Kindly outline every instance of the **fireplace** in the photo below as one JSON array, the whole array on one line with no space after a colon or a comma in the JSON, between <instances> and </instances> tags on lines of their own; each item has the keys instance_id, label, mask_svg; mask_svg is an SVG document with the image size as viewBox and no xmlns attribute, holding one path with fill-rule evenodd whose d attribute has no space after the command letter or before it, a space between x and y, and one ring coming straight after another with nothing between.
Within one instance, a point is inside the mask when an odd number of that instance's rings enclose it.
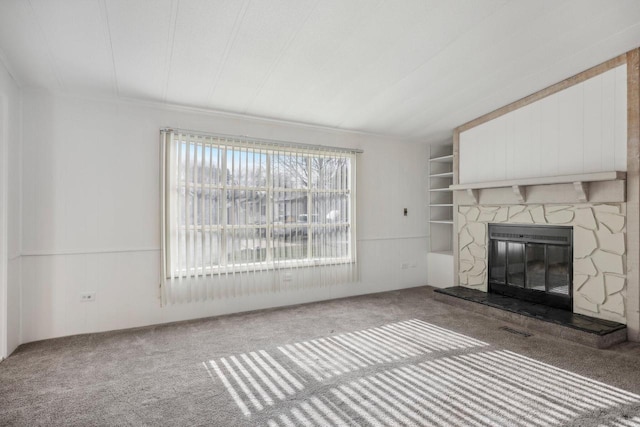
<instances>
[{"instance_id":1,"label":"fireplace","mask_svg":"<svg viewBox=\"0 0 640 427\"><path fill-rule=\"evenodd\" d=\"M500 294L563 309L572 310L573 254L573 228L564 226L497 224L489 224L489 273L488 292Z\"/></svg>"}]
</instances>

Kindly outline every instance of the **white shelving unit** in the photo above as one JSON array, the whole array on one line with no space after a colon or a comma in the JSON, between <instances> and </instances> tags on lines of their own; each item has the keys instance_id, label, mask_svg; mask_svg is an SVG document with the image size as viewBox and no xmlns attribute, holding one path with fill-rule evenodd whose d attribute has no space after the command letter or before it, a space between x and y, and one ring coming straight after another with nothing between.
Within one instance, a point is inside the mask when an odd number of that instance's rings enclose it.
<instances>
[{"instance_id":1,"label":"white shelving unit","mask_svg":"<svg viewBox=\"0 0 640 427\"><path fill-rule=\"evenodd\" d=\"M430 252L435 252L447 254L452 254L453 220L453 194L449 187L453 182L453 156L452 152L453 148L452 144L444 144L430 146L429 171L429 197L430 245Z\"/></svg>"},{"instance_id":2,"label":"white shelving unit","mask_svg":"<svg viewBox=\"0 0 640 427\"><path fill-rule=\"evenodd\" d=\"M429 209L430 249L428 255L428 284L437 287L446 287L453 286L453 255L452 251L453 227L453 194L449 187L453 182L453 146L450 144L430 145L429 168Z\"/></svg>"}]
</instances>

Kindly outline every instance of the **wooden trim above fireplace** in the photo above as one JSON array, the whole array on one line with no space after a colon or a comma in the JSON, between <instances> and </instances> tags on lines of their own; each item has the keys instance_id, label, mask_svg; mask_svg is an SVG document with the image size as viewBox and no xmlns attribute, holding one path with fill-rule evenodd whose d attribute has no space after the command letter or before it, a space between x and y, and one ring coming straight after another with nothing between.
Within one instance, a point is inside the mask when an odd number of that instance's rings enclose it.
<instances>
[{"instance_id":1,"label":"wooden trim above fireplace","mask_svg":"<svg viewBox=\"0 0 640 427\"><path fill-rule=\"evenodd\" d=\"M455 184L448 187L452 190L466 192L468 200L475 204L479 204L481 191L492 189L511 189L507 192L510 197L506 199L503 197L490 201L490 203L517 203L522 204L529 203L580 202L584 203L591 202L626 202L625 186L626 172L616 171L584 174L566 175L509 180L461 184ZM570 184L575 197L569 198L564 197L559 200L554 199L554 191L566 194L566 190L561 187L554 186L554 184ZM527 195L530 187L540 186L537 197L530 201ZM593 186L593 192L591 183L601 183L601 186ZM548 198L544 199L546 193Z\"/></svg>"},{"instance_id":2,"label":"wooden trim above fireplace","mask_svg":"<svg viewBox=\"0 0 640 427\"><path fill-rule=\"evenodd\" d=\"M544 185L547 184L558 184L578 182L592 182L599 181L622 180L626 179L626 172L620 171L612 171L608 172L603 172L580 174L542 177L519 179L504 181L496 181L473 183L449 185L449 189L454 190L478 189L518 186Z\"/></svg>"},{"instance_id":3,"label":"wooden trim above fireplace","mask_svg":"<svg viewBox=\"0 0 640 427\"><path fill-rule=\"evenodd\" d=\"M456 128L454 132L460 133L487 122L537 101L558 92L585 81L589 79L626 63L627 61L627 54L622 54L603 63L582 72L521 99L468 122Z\"/></svg>"}]
</instances>

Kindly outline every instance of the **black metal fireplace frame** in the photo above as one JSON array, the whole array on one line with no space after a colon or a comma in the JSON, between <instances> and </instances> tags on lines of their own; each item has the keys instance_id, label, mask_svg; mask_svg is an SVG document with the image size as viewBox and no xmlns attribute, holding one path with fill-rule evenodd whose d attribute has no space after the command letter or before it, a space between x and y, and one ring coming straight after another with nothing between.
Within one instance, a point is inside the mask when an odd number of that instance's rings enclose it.
<instances>
[{"instance_id":1,"label":"black metal fireplace frame","mask_svg":"<svg viewBox=\"0 0 640 427\"><path fill-rule=\"evenodd\" d=\"M572 311L573 303L573 227L567 226L527 225L517 224L489 224L488 229L488 265L487 272L488 292L512 297L523 300ZM492 256L493 251L492 240L511 242L543 244L557 246L568 246L568 257L570 261L568 266L569 278L568 297L548 292L548 256L545 255L545 281L547 288L546 292L499 283L491 280ZM508 261L505 261L505 281L507 276ZM527 251L524 250L524 264L527 265ZM524 268L524 283L526 283L527 268ZM557 237L557 231L562 231L563 237Z\"/></svg>"}]
</instances>

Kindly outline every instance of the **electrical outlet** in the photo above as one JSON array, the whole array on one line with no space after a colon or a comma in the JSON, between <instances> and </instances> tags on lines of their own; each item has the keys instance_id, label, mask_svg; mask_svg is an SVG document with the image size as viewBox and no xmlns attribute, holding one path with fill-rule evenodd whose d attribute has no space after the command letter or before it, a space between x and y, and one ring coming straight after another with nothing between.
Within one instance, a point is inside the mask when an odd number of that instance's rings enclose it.
<instances>
[{"instance_id":1,"label":"electrical outlet","mask_svg":"<svg viewBox=\"0 0 640 427\"><path fill-rule=\"evenodd\" d=\"M80 298L81 302L91 302L95 301L96 297L96 293L92 292L87 292L85 293L81 293Z\"/></svg>"},{"instance_id":2,"label":"electrical outlet","mask_svg":"<svg viewBox=\"0 0 640 427\"><path fill-rule=\"evenodd\" d=\"M407 269L409 268L409 264L405 263L404 263L402 264L401 265L401 269Z\"/></svg>"}]
</instances>

